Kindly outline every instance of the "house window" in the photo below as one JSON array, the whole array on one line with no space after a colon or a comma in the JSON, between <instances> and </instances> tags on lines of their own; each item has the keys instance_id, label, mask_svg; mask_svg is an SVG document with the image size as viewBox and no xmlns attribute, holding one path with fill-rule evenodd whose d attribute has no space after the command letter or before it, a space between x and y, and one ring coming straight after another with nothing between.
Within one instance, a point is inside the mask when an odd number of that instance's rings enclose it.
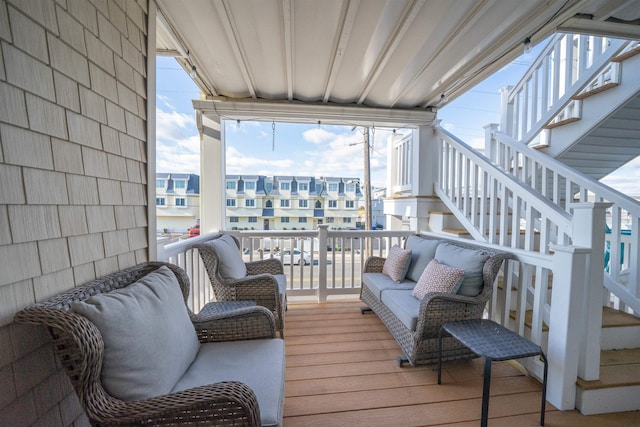
<instances>
[{"instance_id":1,"label":"house window","mask_svg":"<svg viewBox=\"0 0 640 427\"><path fill-rule=\"evenodd\" d=\"M290 205L290 201L287 199L281 199L280 202L280 207L283 208L288 208Z\"/></svg>"},{"instance_id":2,"label":"house window","mask_svg":"<svg viewBox=\"0 0 640 427\"><path fill-rule=\"evenodd\" d=\"M301 223L305 223L307 222L307 218L305 217L299 217L298 222Z\"/></svg>"},{"instance_id":3,"label":"house window","mask_svg":"<svg viewBox=\"0 0 640 427\"><path fill-rule=\"evenodd\" d=\"M245 199L245 207L255 207L255 199Z\"/></svg>"},{"instance_id":4,"label":"house window","mask_svg":"<svg viewBox=\"0 0 640 427\"><path fill-rule=\"evenodd\" d=\"M245 189L248 190L255 190L255 182L251 181L249 182L245 182Z\"/></svg>"},{"instance_id":5,"label":"house window","mask_svg":"<svg viewBox=\"0 0 640 427\"><path fill-rule=\"evenodd\" d=\"M164 188L165 186L165 180L161 179L157 179L156 182L156 188Z\"/></svg>"},{"instance_id":6,"label":"house window","mask_svg":"<svg viewBox=\"0 0 640 427\"><path fill-rule=\"evenodd\" d=\"M316 184L316 193L318 193L318 194L322 192L322 184Z\"/></svg>"},{"instance_id":7,"label":"house window","mask_svg":"<svg viewBox=\"0 0 640 427\"><path fill-rule=\"evenodd\" d=\"M236 199L226 199L226 206L229 207L236 207Z\"/></svg>"},{"instance_id":8,"label":"house window","mask_svg":"<svg viewBox=\"0 0 640 427\"><path fill-rule=\"evenodd\" d=\"M248 217L248 222L251 223L257 223L257 217Z\"/></svg>"},{"instance_id":9,"label":"house window","mask_svg":"<svg viewBox=\"0 0 640 427\"><path fill-rule=\"evenodd\" d=\"M166 204L166 199L163 197L158 197L160 198L156 198L156 205L159 206L165 206Z\"/></svg>"},{"instance_id":10,"label":"house window","mask_svg":"<svg viewBox=\"0 0 640 427\"><path fill-rule=\"evenodd\" d=\"M288 182L284 182L280 183L280 190L285 191L289 191L290 189L290 183Z\"/></svg>"},{"instance_id":11,"label":"house window","mask_svg":"<svg viewBox=\"0 0 640 427\"><path fill-rule=\"evenodd\" d=\"M178 206L182 207L186 206L186 199L184 198L176 198L175 201L175 205Z\"/></svg>"},{"instance_id":12,"label":"house window","mask_svg":"<svg viewBox=\"0 0 640 427\"><path fill-rule=\"evenodd\" d=\"M338 184L336 183L330 183L329 186L329 191L332 192L337 192L338 190Z\"/></svg>"},{"instance_id":13,"label":"house window","mask_svg":"<svg viewBox=\"0 0 640 427\"><path fill-rule=\"evenodd\" d=\"M186 181L184 180L176 180L174 183L175 189L185 189L186 187Z\"/></svg>"},{"instance_id":14,"label":"house window","mask_svg":"<svg viewBox=\"0 0 640 427\"><path fill-rule=\"evenodd\" d=\"M343 219L343 223L351 223L351 218L349 217L344 217Z\"/></svg>"},{"instance_id":15,"label":"house window","mask_svg":"<svg viewBox=\"0 0 640 427\"><path fill-rule=\"evenodd\" d=\"M298 207L301 208L307 208L308 206L308 200L298 200Z\"/></svg>"},{"instance_id":16,"label":"house window","mask_svg":"<svg viewBox=\"0 0 640 427\"><path fill-rule=\"evenodd\" d=\"M334 223L334 217L327 217L326 220L327 223Z\"/></svg>"},{"instance_id":17,"label":"house window","mask_svg":"<svg viewBox=\"0 0 640 427\"><path fill-rule=\"evenodd\" d=\"M298 190L301 191L308 191L309 185L308 183L299 183L298 186Z\"/></svg>"},{"instance_id":18,"label":"house window","mask_svg":"<svg viewBox=\"0 0 640 427\"><path fill-rule=\"evenodd\" d=\"M328 203L328 208L331 209L336 209L337 207L337 200L329 200Z\"/></svg>"},{"instance_id":19,"label":"house window","mask_svg":"<svg viewBox=\"0 0 640 427\"><path fill-rule=\"evenodd\" d=\"M351 183L347 184L346 185L346 191L349 192L354 192L355 190L355 184Z\"/></svg>"},{"instance_id":20,"label":"house window","mask_svg":"<svg viewBox=\"0 0 640 427\"><path fill-rule=\"evenodd\" d=\"M267 193L271 193L273 189L273 184L271 183L267 183L265 187Z\"/></svg>"},{"instance_id":21,"label":"house window","mask_svg":"<svg viewBox=\"0 0 640 427\"><path fill-rule=\"evenodd\" d=\"M235 190L236 188L236 182L234 181L227 181L226 184L226 189L229 190Z\"/></svg>"},{"instance_id":22,"label":"house window","mask_svg":"<svg viewBox=\"0 0 640 427\"><path fill-rule=\"evenodd\" d=\"M316 201L315 204L315 209L322 209L322 205L321 201Z\"/></svg>"},{"instance_id":23,"label":"house window","mask_svg":"<svg viewBox=\"0 0 640 427\"><path fill-rule=\"evenodd\" d=\"M353 200L346 200L345 203L345 208L349 209L353 209L355 205Z\"/></svg>"},{"instance_id":24,"label":"house window","mask_svg":"<svg viewBox=\"0 0 640 427\"><path fill-rule=\"evenodd\" d=\"M239 221L239 217L235 216L228 217L230 218L230 223L238 223Z\"/></svg>"},{"instance_id":25,"label":"house window","mask_svg":"<svg viewBox=\"0 0 640 427\"><path fill-rule=\"evenodd\" d=\"M281 223L289 223L289 217L281 217Z\"/></svg>"}]
</instances>

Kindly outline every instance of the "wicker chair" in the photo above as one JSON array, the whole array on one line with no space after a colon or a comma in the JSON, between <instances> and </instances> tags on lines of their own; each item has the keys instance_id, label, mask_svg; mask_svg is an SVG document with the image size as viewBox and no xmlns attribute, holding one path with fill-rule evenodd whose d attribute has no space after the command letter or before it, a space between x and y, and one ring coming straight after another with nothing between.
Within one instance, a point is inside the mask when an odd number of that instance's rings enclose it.
<instances>
[{"instance_id":1,"label":"wicker chair","mask_svg":"<svg viewBox=\"0 0 640 427\"><path fill-rule=\"evenodd\" d=\"M397 358L398 364L402 367L404 363L409 362L412 366L437 363L438 359L438 335L442 323L473 319L478 319L482 318L485 306L491 296L494 282L502 265L504 260L514 258L511 254L486 249L472 244L437 238L443 242L447 242L463 248L474 249L480 249L490 256L484 264L482 273L483 279L483 286L480 294L474 297L445 293L427 293L420 302L418 318L415 330L409 329L368 287L362 284L360 299L381 319L405 353ZM451 336L444 336L443 341L443 360L452 360L476 357L474 353ZM366 259L363 273L382 273L385 258L373 256ZM426 239L436 239L435 237L421 236ZM363 313L368 310L363 308Z\"/></svg>"},{"instance_id":2,"label":"wicker chair","mask_svg":"<svg viewBox=\"0 0 640 427\"><path fill-rule=\"evenodd\" d=\"M284 338L284 327L286 304L286 279L282 262L278 259L272 258L244 263L248 275L239 279L231 279L223 277L220 266L223 261L216 248L211 245L212 240L220 238L225 235L221 234L206 242L201 243L195 246L198 250L207 272L217 301L239 301L246 300L255 301L257 305L265 307L272 311L275 317L276 325L281 337ZM239 242L234 236L226 235L232 237L238 249L237 253L241 255Z\"/></svg>"},{"instance_id":3,"label":"wicker chair","mask_svg":"<svg viewBox=\"0 0 640 427\"><path fill-rule=\"evenodd\" d=\"M189 291L189 280L184 271L177 266L158 262L150 262L138 265L90 282L53 297L47 301L34 304L17 313L15 318L17 322L47 327L53 342L54 350L67 373L83 407L93 425L162 425L175 424L238 425L260 425L260 411L256 396L251 388L241 382L233 381L216 383L142 400L123 401L110 395L105 389L101 380L104 346L103 338L96 326L86 318L69 310L73 302L85 300L94 295L126 287L166 264L175 274L186 302ZM267 338L275 338L275 324L272 314L264 308L255 306L236 310L230 313L214 315L197 315L188 311L200 343Z\"/></svg>"}]
</instances>

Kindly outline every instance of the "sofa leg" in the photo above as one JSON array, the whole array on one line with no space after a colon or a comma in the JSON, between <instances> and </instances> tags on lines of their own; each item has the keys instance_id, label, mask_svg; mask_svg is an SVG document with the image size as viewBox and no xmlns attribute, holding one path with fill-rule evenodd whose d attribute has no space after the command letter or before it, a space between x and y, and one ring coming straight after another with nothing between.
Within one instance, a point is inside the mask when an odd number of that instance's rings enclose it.
<instances>
[{"instance_id":1,"label":"sofa leg","mask_svg":"<svg viewBox=\"0 0 640 427\"><path fill-rule=\"evenodd\" d=\"M397 357L397 363L400 368L404 367L405 362L406 363L409 363L409 360L407 356L403 354Z\"/></svg>"},{"instance_id":2,"label":"sofa leg","mask_svg":"<svg viewBox=\"0 0 640 427\"><path fill-rule=\"evenodd\" d=\"M370 312L373 310L369 307L362 307L360 308L361 314L364 314L366 312Z\"/></svg>"}]
</instances>

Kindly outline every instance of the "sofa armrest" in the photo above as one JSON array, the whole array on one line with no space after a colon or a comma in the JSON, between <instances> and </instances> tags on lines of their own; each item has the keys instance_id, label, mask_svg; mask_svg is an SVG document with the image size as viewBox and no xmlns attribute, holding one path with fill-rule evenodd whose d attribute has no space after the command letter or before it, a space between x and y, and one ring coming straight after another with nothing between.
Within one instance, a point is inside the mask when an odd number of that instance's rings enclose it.
<instances>
[{"instance_id":1,"label":"sofa armrest","mask_svg":"<svg viewBox=\"0 0 640 427\"><path fill-rule=\"evenodd\" d=\"M386 258L375 256L370 256L365 262L364 269L363 273L381 273L383 268L384 263Z\"/></svg>"},{"instance_id":2,"label":"sofa armrest","mask_svg":"<svg viewBox=\"0 0 640 427\"><path fill-rule=\"evenodd\" d=\"M274 258L269 258L261 260L246 262L245 264L247 271L247 275L272 274L284 274L284 268L281 260Z\"/></svg>"},{"instance_id":3,"label":"sofa armrest","mask_svg":"<svg viewBox=\"0 0 640 427\"><path fill-rule=\"evenodd\" d=\"M487 299L479 296L472 297L448 293L429 292L421 299L418 321L416 327L416 333L424 337L437 337L442 323L481 318Z\"/></svg>"},{"instance_id":4,"label":"sofa armrest","mask_svg":"<svg viewBox=\"0 0 640 427\"><path fill-rule=\"evenodd\" d=\"M244 300L255 301L257 305L266 307L272 310L276 310L280 304L279 286L276 278L271 274L260 274L245 277L240 279L225 280L224 286L234 288L235 300Z\"/></svg>"},{"instance_id":5,"label":"sofa armrest","mask_svg":"<svg viewBox=\"0 0 640 427\"><path fill-rule=\"evenodd\" d=\"M210 314L205 311L193 316L192 321L200 342L211 342L241 340L252 339L275 338L276 334L275 319L273 313L267 308L260 306L253 306L251 307L241 308L223 313Z\"/></svg>"},{"instance_id":6,"label":"sofa armrest","mask_svg":"<svg viewBox=\"0 0 640 427\"><path fill-rule=\"evenodd\" d=\"M144 400L126 401L110 398L108 407L102 407L93 411L91 402L87 402L89 417L101 424L138 425L180 424L189 421L195 423L204 423L212 425L260 425L260 413L256 396L252 389L242 382L230 381L207 385Z\"/></svg>"}]
</instances>

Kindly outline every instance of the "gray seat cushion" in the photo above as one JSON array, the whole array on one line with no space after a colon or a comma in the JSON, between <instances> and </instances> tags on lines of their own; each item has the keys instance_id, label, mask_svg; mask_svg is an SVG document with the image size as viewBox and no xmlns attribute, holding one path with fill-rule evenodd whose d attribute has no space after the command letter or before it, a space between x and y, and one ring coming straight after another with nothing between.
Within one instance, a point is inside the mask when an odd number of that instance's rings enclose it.
<instances>
[{"instance_id":1,"label":"gray seat cushion","mask_svg":"<svg viewBox=\"0 0 640 427\"><path fill-rule=\"evenodd\" d=\"M411 259L409 268L406 274L407 279L417 282L429 262L435 258L436 249L441 242L440 240L429 239L416 235L408 236L405 247L411 251Z\"/></svg>"},{"instance_id":2,"label":"gray seat cushion","mask_svg":"<svg viewBox=\"0 0 640 427\"><path fill-rule=\"evenodd\" d=\"M410 290L398 289L400 290L386 289L382 294L381 301L406 327L412 331L416 330L417 321L419 313L420 301L412 295L412 291Z\"/></svg>"},{"instance_id":3,"label":"gray seat cushion","mask_svg":"<svg viewBox=\"0 0 640 427\"><path fill-rule=\"evenodd\" d=\"M394 282L390 277L383 273L373 273L364 273L362 277L363 286L364 285L380 300L382 291L388 289L399 290L397 289L412 290L415 286L415 282L410 280L405 279L399 283Z\"/></svg>"},{"instance_id":4,"label":"gray seat cushion","mask_svg":"<svg viewBox=\"0 0 640 427\"><path fill-rule=\"evenodd\" d=\"M439 262L449 266L459 268L464 270L464 274L462 282L456 294L468 296L476 296L482 291L484 279L482 274L484 265L490 255L478 250L464 248L448 243L443 243L438 246L435 259Z\"/></svg>"},{"instance_id":5,"label":"gray seat cushion","mask_svg":"<svg viewBox=\"0 0 640 427\"><path fill-rule=\"evenodd\" d=\"M284 341L280 339L267 339L209 343L202 344L198 353L193 363L171 391L176 392L203 385L226 381L239 381L249 386L256 395L260 411L262 426L280 426L283 418L285 362Z\"/></svg>"}]
</instances>

